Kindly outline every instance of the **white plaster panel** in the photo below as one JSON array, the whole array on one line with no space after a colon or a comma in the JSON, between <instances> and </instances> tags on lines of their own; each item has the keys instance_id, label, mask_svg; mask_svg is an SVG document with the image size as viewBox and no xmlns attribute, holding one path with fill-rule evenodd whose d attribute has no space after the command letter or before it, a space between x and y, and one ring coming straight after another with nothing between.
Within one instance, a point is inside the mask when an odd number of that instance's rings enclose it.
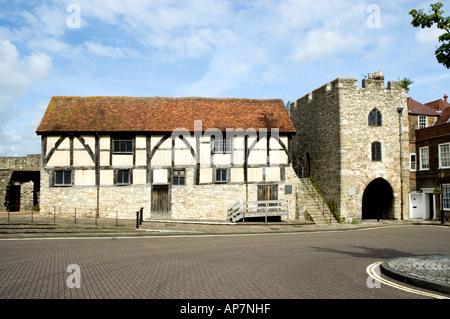
<instances>
[{"instance_id":1,"label":"white plaster panel","mask_svg":"<svg viewBox=\"0 0 450 319\"><path fill-rule=\"evenodd\" d=\"M200 183L210 183L214 180L212 179L213 169L211 168L204 168L200 169Z\"/></svg>"},{"instance_id":2,"label":"white plaster panel","mask_svg":"<svg viewBox=\"0 0 450 319\"><path fill-rule=\"evenodd\" d=\"M114 155L113 153L112 160L112 165L117 166L129 166L133 165L133 155L118 154Z\"/></svg>"},{"instance_id":3,"label":"white plaster panel","mask_svg":"<svg viewBox=\"0 0 450 319\"><path fill-rule=\"evenodd\" d=\"M154 155L151 162L152 166L170 166L171 164L171 150L158 150Z\"/></svg>"},{"instance_id":4,"label":"white plaster panel","mask_svg":"<svg viewBox=\"0 0 450 319\"><path fill-rule=\"evenodd\" d=\"M168 169L154 169L153 172L153 184L167 184L168 182Z\"/></svg>"},{"instance_id":5,"label":"white plaster panel","mask_svg":"<svg viewBox=\"0 0 450 319\"><path fill-rule=\"evenodd\" d=\"M234 164L238 164L236 165L243 164L244 162L244 153L245 155L244 151L236 151L235 149L234 154Z\"/></svg>"},{"instance_id":6,"label":"white plaster panel","mask_svg":"<svg viewBox=\"0 0 450 319\"><path fill-rule=\"evenodd\" d=\"M200 161L201 165L210 165L211 155L211 148L209 143L205 144L201 144L200 151Z\"/></svg>"},{"instance_id":7,"label":"white plaster panel","mask_svg":"<svg viewBox=\"0 0 450 319\"><path fill-rule=\"evenodd\" d=\"M146 170L142 169L134 169L133 172L133 184L136 185L143 185L147 183L147 177L146 179L147 174Z\"/></svg>"},{"instance_id":8,"label":"white plaster panel","mask_svg":"<svg viewBox=\"0 0 450 319\"><path fill-rule=\"evenodd\" d=\"M146 150L136 150L136 165L146 165L147 163L147 154Z\"/></svg>"},{"instance_id":9,"label":"white plaster panel","mask_svg":"<svg viewBox=\"0 0 450 319\"><path fill-rule=\"evenodd\" d=\"M113 185L114 183L114 170L101 170L100 173L100 184L106 186Z\"/></svg>"},{"instance_id":10,"label":"white plaster panel","mask_svg":"<svg viewBox=\"0 0 450 319\"><path fill-rule=\"evenodd\" d=\"M101 151L100 154L100 165L103 166L109 166L110 164L110 151Z\"/></svg>"},{"instance_id":11,"label":"white plaster panel","mask_svg":"<svg viewBox=\"0 0 450 319\"><path fill-rule=\"evenodd\" d=\"M47 163L47 166L70 166L70 151L60 151L56 150L51 157Z\"/></svg>"},{"instance_id":12,"label":"white plaster panel","mask_svg":"<svg viewBox=\"0 0 450 319\"><path fill-rule=\"evenodd\" d=\"M82 150L82 151L75 150L73 154L73 165L76 166L95 166L95 164L91 158L89 154L86 150Z\"/></svg>"},{"instance_id":13,"label":"white plaster panel","mask_svg":"<svg viewBox=\"0 0 450 319\"><path fill-rule=\"evenodd\" d=\"M90 186L95 185L95 170L75 170L74 173L75 173L74 180L74 185L85 186Z\"/></svg>"},{"instance_id":14,"label":"white plaster panel","mask_svg":"<svg viewBox=\"0 0 450 319\"><path fill-rule=\"evenodd\" d=\"M266 164L267 156L267 151L266 149L262 150L254 149L250 152L248 160L249 164L254 165L262 165Z\"/></svg>"},{"instance_id":15,"label":"white plaster panel","mask_svg":"<svg viewBox=\"0 0 450 319\"><path fill-rule=\"evenodd\" d=\"M244 182L244 172L243 168L231 168L231 182Z\"/></svg>"},{"instance_id":16,"label":"white plaster panel","mask_svg":"<svg viewBox=\"0 0 450 319\"><path fill-rule=\"evenodd\" d=\"M262 168L248 168L248 181L251 182L259 182L263 180Z\"/></svg>"},{"instance_id":17,"label":"white plaster panel","mask_svg":"<svg viewBox=\"0 0 450 319\"><path fill-rule=\"evenodd\" d=\"M185 149L183 150L176 150L175 152L174 159L175 165L195 165L195 159L192 155L189 149Z\"/></svg>"},{"instance_id":18,"label":"white plaster panel","mask_svg":"<svg viewBox=\"0 0 450 319\"><path fill-rule=\"evenodd\" d=\"M231 159L231 154L215 154L214 157L214 164L217 165L230 165Z\"/></svg>"},{"instance_id":19,"label":"white plaster panel","mask_svg":"<svg viewBox=\"0 0 450 319\"><path fill-rule=\"evenodd\" d=\"M101 136L100 139L100 149L106 149L104 150L108 149L108 150L110 149L111 141L109 136Z\"/></svg>"},{"instance_id":20,"label":"white plaster panel","mask_svg":"<svg viewBox=\"0 0 450 319\"><path fill-rule=\"evenodd\" d=\"M280 168L278 167L267 167L265 168L266 172L266 181L280 181L281 179Z\"/></svg>"},{"instance_id":21,"label":"white plaster panel","mask_svg":"<svg viewBox=\"0 0 450 319\"><path fill-rule=\"evenodd\" d=\"M144 136L136 136L135 142L136 144L136 148L139 148L146 149L146 137Z\"/></svg>"}]
</instances>

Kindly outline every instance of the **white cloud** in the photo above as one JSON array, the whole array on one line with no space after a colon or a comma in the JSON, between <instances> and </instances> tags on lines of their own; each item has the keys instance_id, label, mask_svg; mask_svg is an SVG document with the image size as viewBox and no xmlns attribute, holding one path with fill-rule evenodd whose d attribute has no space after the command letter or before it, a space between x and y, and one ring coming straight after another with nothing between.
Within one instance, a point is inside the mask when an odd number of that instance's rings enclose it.
<instances>
[{"instance_id":1,"label":"white cloud","mask_svg":"<svg viewBox=\"0 0 450 319\"><path fill-rule=\"evenodd\" d=\"M86 41L83 45L87 48L88 52L92 54L104 57L113 58L121 58L129 56L137 56L138 54L137 52L131 49L123 49L116 47L110 46L106 46L100 43L92 41Z\"/></svg>"},{"instance_id":2,"label":"white cloud","mask_svg":"<svg viewBox=\"0 0 450 319\"><path fill-rule=\"evenodd\" d=\"M46 76L50 71L52 63L52 59L45 53L33 52L21 59L17 48L9 41L0 41L0 142L0 153L7 154L6 151L11 151L14 155L17 147L20 152L19 144L22 140L22 136L23 132L11 127L12 122L16 116L20 117L16 127L26 126L25 118L22 110L17 107L15 103L15 99L20 96L24 95L28 88L33 82Z\"/></svg>"}]
</instances>

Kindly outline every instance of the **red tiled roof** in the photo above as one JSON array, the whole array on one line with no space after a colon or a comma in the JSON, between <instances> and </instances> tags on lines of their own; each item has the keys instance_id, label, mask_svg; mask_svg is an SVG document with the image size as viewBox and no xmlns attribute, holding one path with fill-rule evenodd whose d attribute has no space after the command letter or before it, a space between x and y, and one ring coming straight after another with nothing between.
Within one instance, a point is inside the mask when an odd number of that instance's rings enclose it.
<instances>
[{"instance_id":1,"label":"red tiled roof","mask_svg":"<svg viewBox=\"0 0 450 319\"><path fill-rule=\"evenodd\" d=\"M408 106L409 114L420 115L438 116L441 114L437 112L437 110L427 105L425 105L411 98L408 98Z\"/></svg>"},{"instance_id":2,"label":"red tiled roof","mask_svg":"<svg viewBox=\"0 0 450 319\"><path fill-rule=\"evenodd\" d=\"M427 106L434 109L439 111L443 111L447 108L450 107L450 104L441 99L434 101L424 104Z\"/></svg>"},{"instance_id":3,"label":"red tiled roof","mask_svg":"<svg viewBox=\"0 0 450 319\"><path fill-rule=\"evenodd\" d=\"M189 97L181 98L151 97L74 97L54 96L51 100L36 132L38 134L61 132L171 132L182 127L192 132L194 132L194 121L201 120L203 131L209 128L216 128L221 130L241 128L245 130L251 128L258 130L262 128L272 129L276 128L285 133L295 133L296 131L284 104L281 99L253 99Z\"/></svg>"},{"instance_id":4,"label":"red tiled roof","mask_svg":"<svg viewBox=\"0 0 450 319\"><path fill-rule=\"evenodd\" d=\"M437 125L446 124L450 118L450 107L448 108L446 108L442 113L442 114L438 120L435 125Z\"/></svg>"}]
</instances>

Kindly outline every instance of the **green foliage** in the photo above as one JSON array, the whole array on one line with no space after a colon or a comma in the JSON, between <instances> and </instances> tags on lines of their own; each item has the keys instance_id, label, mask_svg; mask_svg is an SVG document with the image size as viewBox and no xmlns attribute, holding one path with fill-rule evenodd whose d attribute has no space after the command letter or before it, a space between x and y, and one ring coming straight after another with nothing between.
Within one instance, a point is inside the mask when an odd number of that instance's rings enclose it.
<instances>
[{"instance_id":1,"label":"green foliage","mask_svg":"<svg viewBox=\"0 0 450 319\"><path fill-rule=\"evenodd\" d=\"M414 18L411 23L414 27L431 28L434 24L439 29L446 31L438 38L442 45L436 49L435 54L437 59L439 63L443 64L446 68L450 69L450 17L444 17L444 11L440 9L445 5L439 2L431 5L431 10L430 14L423 13L423 9L418 10L414 9L408 13Z\"/></svg>"},{"instance_id":2,"label":"green foliage","mask_svg":"<svg viewBox=\"0 0 450 319\"><path fill-rule=\"evenodd\" d=\"M414 81L411 80L407 78L405 78L402 80L399 79L401 87L407 91L405 92L409 92L410 89L409 88L410 85L414 84Z\"/></svg>"}]
</instances>

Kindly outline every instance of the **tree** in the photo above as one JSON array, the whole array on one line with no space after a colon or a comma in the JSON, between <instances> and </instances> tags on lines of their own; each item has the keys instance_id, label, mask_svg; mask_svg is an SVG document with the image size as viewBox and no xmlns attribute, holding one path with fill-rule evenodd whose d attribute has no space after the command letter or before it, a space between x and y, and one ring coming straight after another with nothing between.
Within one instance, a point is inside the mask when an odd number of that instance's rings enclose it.
<instances>
[{"instance_id":1,"label":"tree","mask_svg":"<svg viewBox=\"0 0 450 319\"><path fill-rule=\"evenodd\" d=\"M409 88L410 84L411 85L415 83L411 80L407 78L405 78L402 80L399 79L400 84L402 88L406 90L406 92L409 92L410 89Z\"/></svg>"},{"instance_id":2,"label":"tree","mask_svg":"<svg viewBox=\"0 0 450 319\"><path fill-rule=\"evenodd\" d=\"M425 14L422 9L418 10L414 9L408 13L414 18L411 23L414 27L429 28L436 24L437 28L446 31L438 38L442 45L437 48L435 52L438 62L442 64L447 68L450 69L450 17L444 17L444 11L442 10L443 4L439 2L430 5L432 9L430 14Z\"/></svg>"}]
</instances>

